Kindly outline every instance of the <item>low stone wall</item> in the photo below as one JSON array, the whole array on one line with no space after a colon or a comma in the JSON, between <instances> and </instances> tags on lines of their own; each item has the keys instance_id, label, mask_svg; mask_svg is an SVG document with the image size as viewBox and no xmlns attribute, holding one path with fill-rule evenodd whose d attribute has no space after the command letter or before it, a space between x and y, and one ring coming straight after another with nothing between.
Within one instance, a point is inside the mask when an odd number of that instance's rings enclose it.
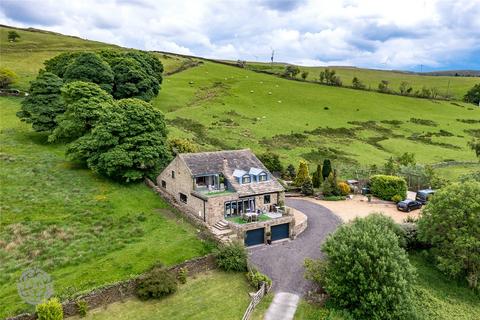
<instances>
[{"instance_id":1,"label":"low stone wall","mask_svg":"<svg viewBox=\"0 0 480 320\"><path fill-rule=\"evenodd\" d=\"M291 210L294 216L295 221L294 232L294 236L295 238L303 232L304 232L308 225L308 217L303 213L293 208L291 208Z\"/></svg>"},{"instance_id":2,"label":"low stone wall","mask_svg":"<svg viewBox=\"0 0 480 320\"><path fill-rule=\"evenodd\" d=\"M85 301L91 310L114 302L121 301L126 298L133 296L135 293L138 280L142 275L138 276L138 277L113 284L95 290L89 293L79 296L74 299L68 300L62 303L65 318L78 314L76 305L76 301L81 300ZM177 265L167 268L172 272L177 274L181 268L186 268L188 271L188 275L190 276L205 272L216 268L214 256L210 255L205 256L189 260ZM7 319L8 320L32 320L37 319L36 314L23 314Z\"/></svg>"}]
</instances>

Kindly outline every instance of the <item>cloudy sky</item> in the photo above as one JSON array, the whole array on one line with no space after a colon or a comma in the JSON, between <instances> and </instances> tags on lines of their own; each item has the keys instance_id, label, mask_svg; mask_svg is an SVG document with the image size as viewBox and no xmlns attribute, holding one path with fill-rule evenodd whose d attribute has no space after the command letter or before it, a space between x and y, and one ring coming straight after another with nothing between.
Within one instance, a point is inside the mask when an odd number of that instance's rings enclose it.
<instances>
[{"instance_id":1,"label":"cloudy sky","mask_svg":"<svg viewBox=\"0 0 480 320\"><path fill-rule=\"evenodd\" d=\"M275 60L306 65L351 65L376 68L418 70L422 64L424 70L453 69L480 69L480 0L241 0L194 0L190 1L172 0L0 0L0 23L22 27L34 27L140 49L167 51L216 58L270 61L271 50L275 51Z\"/></svg>"}]
</instances>

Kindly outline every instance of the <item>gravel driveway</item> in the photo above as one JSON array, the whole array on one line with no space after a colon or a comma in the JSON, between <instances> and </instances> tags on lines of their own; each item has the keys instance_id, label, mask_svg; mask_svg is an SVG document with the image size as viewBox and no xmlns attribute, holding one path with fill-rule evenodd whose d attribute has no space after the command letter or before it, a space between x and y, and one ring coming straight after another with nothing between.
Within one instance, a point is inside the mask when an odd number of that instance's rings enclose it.
<instances>
[{"instance_id":1,"label":"gravel driveway","mask_svg":"<svg viewBox=\"0 0 480 320\"><path fill-rule=\"evenodd\" d=\"M248 249L250 262L254 265L263 273L267 274L273 281L273 290L276 292L288 292L302 295L307 292L312 285L310 282L304 279L304 271L303 262L305 258L317 258L321 257L320 246L328 234L335 230L338 225L341 224L341 220L325 207L311 202L299 199L286 199L286 205L294 208L302 212L308 216L308 228L293 241L284 241L276 244L259 246Z\"/></svg>"}]
</instances>

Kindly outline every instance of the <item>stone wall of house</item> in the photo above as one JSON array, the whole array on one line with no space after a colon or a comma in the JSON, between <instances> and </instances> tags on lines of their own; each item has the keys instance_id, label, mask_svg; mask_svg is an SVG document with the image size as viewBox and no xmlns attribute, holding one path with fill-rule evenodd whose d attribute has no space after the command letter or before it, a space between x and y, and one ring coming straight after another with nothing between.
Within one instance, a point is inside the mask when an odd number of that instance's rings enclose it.
<instances>
[{"instance_id":1,"label":"stone wall of house","mask_svg":"<svg viewBox=\"0 0 480 320\"><path fill-rule=\"evenodd\" d=\"M238 200L238 194L236 193L226 195L218 196L212 196L208 197L207 205L206 209L207 215L207 224L212 225L219 221L224 219L224 205L226 201Z\"/></svg>"},{"instance_id":2,"label":"stone wall of house","mask_svg":"<svg viewBox=\"0 0 480 320\"><path fill-rule=\"evenodd\" d=\"M207 214L204 209L204 201L192 195L193 187L193 180L187 167L179 157L176 157L160 174L157 178L157 187L162 191L169 194L182 209L188 211L188 213L205 222L207 221ZM187 199L186 203L181 200L180 193L186 195ZM165 181L166 185L164 188L162 181ZM172 171L176 174L172 178Z\"/></svg>"},{"instance_id":3,"label":"stone wall of house","mask_svg":"<svg viewBox=\"0 0 480 320\"><path fill-rule=\"evenodd\" d=\"M94 309L114 302L121 301L126 298L133 296L135 293L138 280L141 276L113 284L93 291L62 303L65 318L71 316L78 314L76 303L76 301L81 300L85 301L88 305L89 309ZM177 274L181 268L186 268L190 277L216 268L214 256L210 255L192 259L168 268L172 272ZM32 320L37 319L36 314L23 314L9 318L6 320Z\"/></svg>"}]
</instances>

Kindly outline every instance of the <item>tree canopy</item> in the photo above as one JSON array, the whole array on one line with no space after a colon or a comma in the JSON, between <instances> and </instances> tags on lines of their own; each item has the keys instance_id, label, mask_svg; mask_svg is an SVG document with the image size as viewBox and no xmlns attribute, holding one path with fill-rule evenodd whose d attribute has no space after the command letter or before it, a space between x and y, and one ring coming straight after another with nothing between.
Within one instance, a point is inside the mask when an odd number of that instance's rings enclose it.
<instances>
[{"instance_id":1,"label":"tree canopy","mask_svg":"<svg viewBox=\"0 0 480 320\"><path fill-rule=\"evenodd\" d=\"M15 31L9 31L7 36L9 41L13 41L14 43L18 38L22 37Z\"/></svg>"},{"instance_id":2,"label":"tree canopy","mask_svg":"<svg viewBox=\"0 0 480 320\"><path fill-rule=\"evenodd\" d=\"M112 91L114 76L111 67L97 54L89 52L85 52L78 55L67 67L63 77L65 82L79 81L90 82L97 84L104 90L110 94Z\"/></svg>"},{"instance_id":3,"label":"tree canopy","mask_svg":"<svg viewBox=\"0 0 480 320\"><path fill-rule=\"evenodd\" d=\"M137 181L150 174L158 173L159 169L169 163L170 157L166 141L167 132L163 114L159 111L153 108L150 104L138 99L124 99L118 101L104 113L100 117L94 128L90 132L71 143L68 147L67 154L72 159L84 162L94 171L114 179L126 182Z\"/></svg>"},{"instance_id":4,"label":"tree canopy","mask_svg":"<svg viewBox=\"0 0 480 320\"><path fill-rule=\"evenodd\" d=\"M50 72L41 72L38 76L36 80L32 81L29 91L29 94L22 102L21 110L16 114L21 120L31 124L34 131L41 132L50 132L56 128L57 124L56 117L65 111L65 104L61 94L61 89L63 82L61 78Z\"/></svg>"},{"instance_id":5,"label":"tree canopy","mask_svg":"<svg viewBox=\"0 0 480 320\"><path fill-rule=\"evenodd\" d=\"M50 141L56 141L60 140L69 141L75 140L88 132L93 128L100 117L103 114L113 105L113 98L96 84L89 82L76 81L66 84L62 89L62 96L65 102L65 112L57 117L58 126L49 138Z\"/></svg>"},{"instance_id":6,"label":"tree canopy","mask_svg":"<svg viewBox=\"0 0 480 320\"><path fill-rule=\"evenodd\" d=\"M471 179L460 183L455 183L437 191L423 211L418 223L420 238L433 245L433 252L436 258L436 263L439 269L451 277L465 277L472 288L479 288L480 262L480 182Z\"/></svg>"},{"instance_id":7,"label":"tree canopy","mask_svg":"<svg viewBox=\"0 0 480 320\"><path fill-rule=\"evenodd\" d=\"M61 78L63 78L66 70L67 68L75 59L77 57L82 53L79 52L64 52L44 62L45 70L47 71L55 74Z\"/></svg>"},{"instance_id":8,"label":"tree canopy","mask_svg":"<svg viewBox=\"0 0 480 320\"><path fill-rule=\"evenodd\" d=\"M149 101L157 95L159 91L159 82L157 78L148 74L146 70L140 62L132 58L126 57L120 57L122 58L117 58L112 61L112 69L114 76L113 96L117 99L135 97L147 101Z\"/></svg>"},{"instance_id":9,"label":"tree canopy","mask_svg":"<svg viewBox=\"0 0 480 320\"><path fill-rule=\"evenodd\" d=\"M480 103L480 83L475 85L465 94L464 99L464 101L479 105L478 104Z\"/></svg>"}]
</instances>

